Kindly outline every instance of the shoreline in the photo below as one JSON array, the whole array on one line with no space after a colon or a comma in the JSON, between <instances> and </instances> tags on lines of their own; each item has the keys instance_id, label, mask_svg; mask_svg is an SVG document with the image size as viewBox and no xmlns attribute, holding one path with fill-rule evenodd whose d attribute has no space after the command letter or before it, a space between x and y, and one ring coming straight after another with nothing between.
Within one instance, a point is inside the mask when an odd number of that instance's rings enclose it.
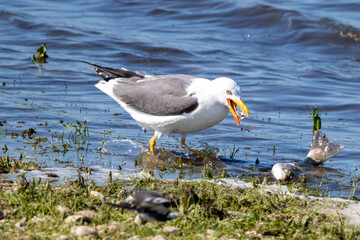
<instances>
[{"instance_id":1,"label":"shoreline","mask_svg":"<svg viewBox=\"0 0 360 240\"><path fill-rule=\"evenodd\" d=\"M296 189L285 186L256 184L227 178L187 180L165 180L157 179L146 173L131 175L121 179L114 172L107 183L101 186L92 182L88 182L80 175L77 180L65 181L59 185L52 186L48 182L40 183L33 180L23 178L19 181L2 180L0 185L1 191L0 211L6 214L0 224L3 231L0 236L7 239L23 236L39 238L66 239L80 238L81 234L75 229L84 226L93 231L92 236L99 239L154 239L159 235L165 239L194 239L229 239L260 238L264 239L277 238L313 238L352 239L360 234L360 216L355 212L360 212L360 203L356 201L337 198L326 198L296 195ZM180 213L181 217L164 223L154 222L139 224L135 223L136 214L129 211L111 208L102 202L112 202L123 201L130 195L134 193L137 189L145 189L161 192L174 203L171 208ZM164 230L171 226L180 229L175 233L171 233ZM73 222L67 219L76 215L78 219ZM61 206L69 210L60 214ZM79 212L86 212L82 216ZM47 225L51 223L53 227Z\"/></svg>"}]
</instances>

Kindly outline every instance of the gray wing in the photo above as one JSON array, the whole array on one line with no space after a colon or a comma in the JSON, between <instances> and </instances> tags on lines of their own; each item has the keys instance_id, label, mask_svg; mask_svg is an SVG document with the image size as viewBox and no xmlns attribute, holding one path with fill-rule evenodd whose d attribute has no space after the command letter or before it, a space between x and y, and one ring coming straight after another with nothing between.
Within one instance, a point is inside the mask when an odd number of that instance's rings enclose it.
<instances>
[{"instance_id":1,"label":"gray wing","mask_svg":"<svg viewBox=\"0 0 360 240\"><path fill-rule=\"evenodd\" d=\"M189 113L195 110L198 106L198 101L196 97L194 97L187 93L186 89L190 85L191 81L194 77L186 75L162 75L158 76L154 76L149 78L146 77L139 81L129 81L125 79L117 82L113 90L114 95L127 105L141 112L158 116L164 116L179 115L185 113Z\"/></svg>"}]
</instances>

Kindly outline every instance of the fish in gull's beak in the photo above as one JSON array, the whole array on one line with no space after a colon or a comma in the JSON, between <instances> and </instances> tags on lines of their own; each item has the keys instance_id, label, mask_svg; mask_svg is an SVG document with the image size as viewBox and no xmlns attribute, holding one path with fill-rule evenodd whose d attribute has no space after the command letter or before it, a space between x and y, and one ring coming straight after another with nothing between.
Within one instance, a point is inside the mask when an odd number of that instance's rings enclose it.
<instances>
[{"instance_id":1,"label":"fish in gull's beak","mask_svg":"<svg viewBox=\"0 0 360 240\"><path fill-rule=\"evenodd\" d=\"M242 112L246 114L247 117L249 113L247 106L246 108L246 106L240 98L237 100L232 99L228 98L227 99L227 100L229 107L230 110L233 115L236 122L239 127L240 119L239 114L237 110L237 106L239 106L242 110ZM241 120L243 120L244 119L244 115L242 114L241 116Z\"/></svg>"}]
</instances>

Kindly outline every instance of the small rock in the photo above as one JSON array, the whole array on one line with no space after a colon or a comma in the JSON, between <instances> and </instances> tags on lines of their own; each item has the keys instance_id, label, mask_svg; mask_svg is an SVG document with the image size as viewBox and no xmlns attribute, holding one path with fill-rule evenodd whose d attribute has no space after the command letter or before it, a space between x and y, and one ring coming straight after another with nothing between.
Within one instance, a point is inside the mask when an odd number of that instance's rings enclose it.
<instances>
[{"instance_id":1,"label":"small rock","mask_svg":"<svg viewBox=\"0 0 360 240\"><path fill-rule=\"evenodd\" d=\"M132 202L134 199L134 197L130 195L123 201L128 202Z\"/></svg>"},{"instance_id":2,"label":"small rock","mask_svg":"<svg viewBox=\"0 0 360 240\"><path fill-rule=\"evenodd\" d=\"M207 229L206 232L206 234L211 235L213 235L215 232L215 230L211 229Z\"/></svg>"},{"instance_id":3,"label":"small rock","mask_svg":"<svg viewBox=\"0 0 360 240\"><path fill-rule=\"evenodd\" d=\"M162 236L163 235L158 235L154 237L153 236L152 240L165 240L167 239Z\"/></svg>"},{"instance_id":4,"label":"small rock","mask_svg":"<svg viewBox=\"0 0 360 240\"><path fill-rule=\"evenodd\" d=\"M67 207L59 205L56 207L56 210L60 212L62 214L67 214L71 212L71 210Z\"/></svg>"},{"instance_id":5,"label":"small rock","mask_svg":"<svg viewBox=\"0 0 360 240\"><path fill-rule=\"evenodd\" d=\"M15 225L15 227L20 228L24 227L25 225L26 218L21 219L19 222L18 221Z\"/></svg>"},{"instance_id":6,"label":"small rock","mask_svg":"<svg viewBox=\"0 0 360 240\"><path fill-rule=\"evenodd\" d=\"M241 217L246 215L246 214L236 211L234 211L228 210L226 213L231 216Z\"/></svg>"},{"instance_id":7,"label":"small rock","mask_svg":"<svg viewBox=\"0 0 360 240\"><path fill-rule=\"evenodd\" d=\"M100 236L105 234L108 233L104 230L98 230L98 233ZM105 238L101 239L103 240L107 240L106 236Z\"/></svg>"},{"instance_id":8,"label":"small rock","mask_svg":"<svg viewBox=\"0 0 360 240\"><path fill-rule=\"evenodd\" d=\"M134 223L138 225L141 225L142 221L139 215L137 215L134 220Z\"/></svg>"},{"instance_id":9,"label":"small rock","mask_svg":"<svg viewBox=\"0 0 360 240\"><path fill-rule=\"evenodd\" d=\"M180 231L181 231L181 229L177 227L173 226L165 226L163 229L164 231L170 233L174 234Z\"/></svg>"},{"instance_id":10,"label":"small rock","mask_svg":"<svg viewBox=\"0 0 360 240\"><path fill-rule=\"evenodd\" d=\"M13 215L15 212L12 210L10 209L7 209L3 210L4 217L5 216Z\"/></svg>"},{"instance_id":11,"label":"small rock","mask_svg":"<svg viewBox=\"0 0 360 240\"><path fill-rule=\"evenodd\" d=\"M3 224L7 222L7 219L2 219L1 221L0 219L0 224Z\"/></svg>"},{"instance_id":12,"label":"small rock","mask_svg":"<svg viewBox=\"0 0 360 240\"><path fill-rule=\"evenodd\" d=\"M124 227L124 224L123 223L119 223L119 222L114 221L112 222L111 223L108 227L109 230L114 230L115 229Z\"/></svg>"},{"instance_id":13,"label":"small rock","mask_svg":"<svg viewBox=\"0 0 360 240\"><path fill-rule=\"evenodd\" d=\"M91 218L100 219L99 213L98 215L96 212L95 212L88 210L83 210L85 211L80 211L75 214L79 215L83 215L82 216Z\"/></svg>"},{"instance_id":14,"label":"small rock","mask_svg":"<svg viewBox=\"0 0 360 240\"><path fill-rule=\"evenodd\" d=\"M70 240L70 238L66 235L62 235L57 239L60 240Z\"/></svg>"},{"instance_id":15,"label":"small rock","mask_svg":"<svg viewBox=\"0 0 360 240\"><path fill-rule=\"evenodd\" d=\"M122 199L126 197L127 196L127 192L123 189L120 189L118 193L118 197Z\"/></svg>"},{"instance_id":16,"label":"small rock","mask_svg":"<svg viewBox=\"0 0 360 240\"><path fill-rule=\"evenodd\" d=\"M137 236L133 236L133 237L128 238L128 240L139 240L141 239Z\"/></svg>"},{"instance_id":17,"label":"small rock","mask_svg":"<svg viewBox=\"0 0 360 240\"><path fill-rule=\"evenodd\" d=\"M91 223L91 219L88 217L80 215L70 215L72 216L68 216L65 220L65 224L66 223L81 222L82 224L87 223Z\"/></svg>"},{"instance_id":18,"label":"small rock","mask_svg":"<svg viewBox=\"0 0 360 240\"><path fill-rule=\"evenodd\" d=\"M28 221L32 223L39 224L40 222L44 222L48 220L46 217L45 215L45 217L39 216L34 216L33 218Z\"/></svg>"},{"instance_id":19,"label":"small rock","mask_svg":"<svg viewBox=\"0 0 360 240\"><path fill-rule=\"evenodd\" d=\"M97 237L99 236L97 231L93 228L88 226L75 226L71 228L70 232L76 234L78 236L93 236Z\"/></svg>"},{"instance_id":20,"label":"small rock","mask_svg":"<svg viewBox=\"0 0 360 240\"><path fill-rule=\"evenodd\" d=\"M106 224L104 224L96 226L96 229L97 231L104 230L108 227L107 226Z\"/></svg>"},{"instance_id":21,"label":"small rock","mask_svg":"<svg viewBox=\"0 0 360 240\"><path fill-rule=\"evenodd\" d=\"M104 195L102 193L95 191L90 191L90 196L100 198L98 199L103 200L104 199Z\"/></svg>"}]
</instances>

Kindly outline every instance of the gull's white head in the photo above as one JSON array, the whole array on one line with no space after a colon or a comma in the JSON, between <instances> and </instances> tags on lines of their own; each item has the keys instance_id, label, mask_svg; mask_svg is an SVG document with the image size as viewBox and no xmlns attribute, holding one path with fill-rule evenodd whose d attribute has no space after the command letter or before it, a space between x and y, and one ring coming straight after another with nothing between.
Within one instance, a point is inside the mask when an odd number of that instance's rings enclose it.
<instances>
[{"instance_id":1,"label":"gull's white head","mask_svg":"<svg viewBox=\"0 0 360 240\"><path fill-rule=\"evenodd\" d=\"M213 79L213 83L217 90L218 94L218 100L222 103L227 106L233 115L238 126L239 124L240 118L237 109L238 105L247 116L249 115L248 109L241 99L240 96L240 88L236 83L235 81L229 78L225 77L221 77L214 80Z\"/></svg>"}]
</instances>

